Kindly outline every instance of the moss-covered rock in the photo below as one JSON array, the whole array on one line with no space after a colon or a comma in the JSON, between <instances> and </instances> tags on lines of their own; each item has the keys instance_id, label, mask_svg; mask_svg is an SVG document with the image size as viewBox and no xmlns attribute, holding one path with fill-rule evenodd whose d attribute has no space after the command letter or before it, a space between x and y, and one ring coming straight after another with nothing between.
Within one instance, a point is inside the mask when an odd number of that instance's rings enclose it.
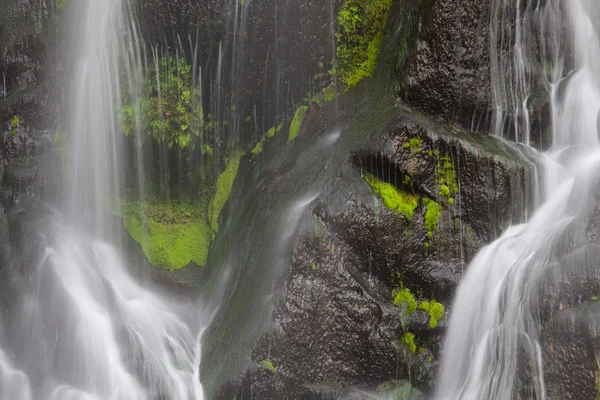
<instances>
[{"instance_id":1,"label":"moss-covered rock","mask_svg":"<svg viewBox=\"0 0 600 400\"><path fill-rule=\"evenodd\" d=\"M160 269L177 270L191 263L201 266L205 265L213 234L208 218L206 201L194 204L174 202L170 203L153 203L130 201L123 201L116 212L122 219L126 231L133 239L139 243L144 254L152 265Z\"/></svg>"},{"instance_id":2,"label":"moss-covered rock","mask_svg":"<svg viewBox=\"0 0 600 400\"><path fill-rule=\"evenodd\" d=\"M366 174L364 177L367 182L375 193L380 196L387 208L398 213L403 215L408 221L412 220L414 212L418 205L419 196L399 190L391 184L383 181L372 175Z\"/></svg>"}]
</instances>

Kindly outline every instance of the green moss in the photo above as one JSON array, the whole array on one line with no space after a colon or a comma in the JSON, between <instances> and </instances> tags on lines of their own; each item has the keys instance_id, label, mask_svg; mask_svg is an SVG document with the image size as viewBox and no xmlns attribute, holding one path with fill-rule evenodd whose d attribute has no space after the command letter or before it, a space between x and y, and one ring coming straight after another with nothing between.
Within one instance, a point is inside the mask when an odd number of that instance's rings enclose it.
<instances>
[{"instance_id":1,"label":"green moss","mask_svg":"<svg viewBox=\"0 0 600 400\"><path fill-rule=\"evenodd\" d=\"M11 134L14 135L16 134L20 123L19 117L15 115L12 120L11 123Z\"/></svg>"},{"instance_id":2,"label":"green moss","mask_svg":"<svg viewBox=\"0 0 600 400\"><path fill-rule=\"evenodd\" d=\"M274 137L274 136L276 132L276 128L274 127L272 127L268 130L267 135L267 136L269 139Z\"/></svg>"},{"instance_id":3,"label":"green moss","mask_svg":"<svg viewBox=\"0 0 600 400\"><path fill-rule=\"evenodd\" d=\"M123 201L119 213L123 220L126 231L133 239L139 243L145 256L152 265L160 269L177 270L192 262L200 266L205 266L212 239L212 230L207 218L206 206L205 201L201 201L196 204L184 203L154 204L131 201Z\"/></svg>"},{"instance_id":4,"label":"green moss","mask_svg":"<svg viewBox=\"0 0 600 400\"><path fill-rule=\"evenodd\" d=\"M63 10L65 8L67 1L68 0L56 0L55 5L56 3L56 8L59 10Z\"/></svg>"},{"instance_id":5,"label":"green moss","mask_svg":"<svg viewBox=\"0 0 600 400\"><path fill-rule=\"evenodd\" d=\"M355 85L364 78L372 76L375 70L379 53L383 39L386 24L392 0L345 0L337 14L337 23L335 35L336 41L336 63L331 71L343 89L347 90Z\"/></svg>"},{"instance_id":6,"label":"green moss","mask_svg":"<svg viewBox=\"0 0 600 400\"><path fill-rule=\"evenodd\" d=\"M446 197L448 197L450 194L450 190L448 186L444 184L445 185L441 185L440 188L439 192L441 196Z\"/></svg>"},{"instance_id":7,"label":"green moss","mask_svg":"<svg viewBox=\"0 0 600 400\"><path fill-rule=\"evenodd\" d=\"M296 111L294 116L290 124L290 126L288 138L288 142L294 140L300 132L301 126L307 111L308 111L308 106L300 106Z\"/></svg>"},{"instance_id":8,"label":"green moss","mask_svg":"<svg viewBox=\"0 0 600 400\"><path fill-rule=\"evenodd\" d=\"M454 200L451 196L448 200L448 203L452 205L454 204Z\"/></svg>"},{"instance_id":9,"label":"green moss","mask_svg":"<svg viewBox=\"0 0 600 400\"><path fill-rule=\"evenodd\" d=\"M366 174L364 178L371 187L373 191L381 197L385 205L391 210L404 215L407 220L412 220L414 212L418 205L418 196L401 191L391 184L382 181L370 174Z\"/></svg>"},{"instance_id":10,"label":"green moss","mask_svg":"<svg viewBox=\"0 0 600 400\"><path fill-rule=\"evenodd\" d=\"M438 222L441 215L442 207L439 203L427 198L425 198L423 202L426 204L427 209L426 209L424 225L426 230L429 232L436 230L438 226Z\"/></svg>"},{"instance_id":11,"label":"green moss","mask_svg":"<svg viewBox=\"0 0 600 400\"><path fill-rule=\"evenodd\" d=\"M429 324L431 329L436 328L439 320L443 318L445 311L445 307L440 303L433 300L430 301L421 301L420 305L420 309L428 312L430 317L430 322Z\"/></svg>"},{"instance_id":12,"label":"green moss","mask_svg":"<svg viewBox=\"0 0 600 400\"><path fill-rule=\"evenodd\" d=\"M408 142L403 145L404 149L410 150L412 154L417 154L421 152L422 139L420 138L411 138Z\"/></svg>"},{"instance_id":13,"label":"green moss","mask_svg":"<svg viewBox=\"0 0 600 400\"><path fill-rule=\"evenodd\" d=\"M263 142L261 141L257 143L257 144L251 151L252 154L256 155L260 154L263 150Z\"/></svg>"},{"instance_id":14,"label":"green moss","mask_svg":"<svg viewBox=\"0 0 600 400\"><path fill-rule=\"evenodd\" d=\"M411 332L407 332L401 337L401 341L407 346L411 353L415 353L416 351L416 345L414 339L415 339L415 335Z\"/></svg>"},{"instance_id":15,"label":"green moss","mask_svg":"<svg viewBox=\"0 0 600 400\"><path fill-rule=\"evenodd\" d=\"M244 153L241 151L237 151L231 155L223 172L218 178L216 184L215 194L209 206L209 221L213 231L216 233L219 229L218 220L220 214L229 197L234 181L238 171L241 158Z\"/></svg>"},{"instance_id":16,"label":"green moss","mask_svg":"<svg viewBox=\"0 0 600 400\"><path fill-rule=\"evenodd\" d=\"M277 372L277 368L274 366L270 360L264 359L266 360L262 360L259 364L264 368L269 371L273 373L275 373Z\"/></svg>"},{"instance_id":17,"label":"green moss","mask_svg":"<svg viewBox=\"0 0 600 400\"><path fill-rule=\"evenodd\" d=\"M417 303L414 297L408 288L398 288L400 289L395 289L392 293L394 305L395 305L402 310L404 310L408 316L412 315L416 311L417 307Z\"/></svg>"},{"instance_id":18,"label":"green moss","mask_svg":"<svg viewBox=\"0 0 600 400\"><path fill-rule=\"evenodd\" d=\"M449 193L443 196L446 197L452 194L457 193L459 188L457 182L457 178L455 170L451 160L450 156L446 155L439 159L437 171L438 175L438 180L440 184L440 195L444 185L448 188L447 193Z\"/></svg>"}]
</instances>

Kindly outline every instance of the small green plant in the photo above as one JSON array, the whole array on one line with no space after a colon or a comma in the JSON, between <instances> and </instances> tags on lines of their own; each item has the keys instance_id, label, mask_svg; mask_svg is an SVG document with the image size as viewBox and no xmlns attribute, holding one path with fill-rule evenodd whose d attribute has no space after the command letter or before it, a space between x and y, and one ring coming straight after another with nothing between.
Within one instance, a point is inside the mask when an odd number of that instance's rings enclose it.
<instances>
[{"instance_id":1,"label":"small green plant","mask_svg":"<svg viewBox=\"0 0 600 400\"><path fill-rule=\"evenodd\" d=\"M166 142L170 148L177 145L181 148L192 146L197 138L202 138L205 143L213 140L209 136L209 132L215 133L214 125L209 122L210 116L205 115L201 102L199 86L192 86L192 77L191 66L183 58L169 57L163 57L156 63L149 63L145 76L141 79L139 72L126 88L120 118L122 131L128 136L132 136L138 126L146 134L151 136L159 142ZM137 91L138 85L144 88L141 93Z\"/></svg>"},{"instance_id":2,"label":"small green plant","mask_svg":"<svg viewBox=\"0 0 600 400\"><path fill-rule=\"evenodd\" d=\"M311 267L312 271L316 271L318 267L318 265L316 263L312 263Z\"/></svg>"},{"instance_id":3,"label":"small green plant","mask_svg":"<svg viewBox=\"0 0 600 400\"><path fill-rule=\"evenodd\" d=\"M263 360L259 362L260 365L267 370L273 373L276 373L278 368L279 367L275 367L270 360L266 359Z\"/></svg>"}]
</instances>

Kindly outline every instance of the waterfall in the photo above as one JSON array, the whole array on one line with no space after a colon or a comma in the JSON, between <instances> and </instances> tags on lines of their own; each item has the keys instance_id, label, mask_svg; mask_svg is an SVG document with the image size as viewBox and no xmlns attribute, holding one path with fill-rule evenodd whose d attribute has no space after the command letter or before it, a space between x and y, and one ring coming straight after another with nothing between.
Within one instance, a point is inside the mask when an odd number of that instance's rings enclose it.
<instances>
[{"instance_id":1,"label":"waterfall","mask_svg":"<svg viewBox=\"0 0 600 400\"><path fill-rule=\"evenodd\" d=\"M73 48L76 56L67 129L70 138L69 165L63 212L56 212L47 228L40 221L39 236L34 239L41 242L39 254L31 254L27 275L17 282L9 320L0 321L0 397L4 399L115 400L156 399L197 400L203 398L199 377L201 320L197 305L190 300L177 299L143 285L131 276L120 250L118 240L114 240L107 205L111 199L119 196L121 177L120 133L116 116L121 96L119 74L124 64L129 77L142 63L132 10L126 0L88 0L81 2Z\"/></svg>"},{"instance_id":2,"label":"waterfall","mask_svg":"<svg viewBox=\"0 0 600 400\"><path fill-rule=\"evenodd\" d=\"M470 264L457 292L444 351L439 382L435 397L439 400L509 400L514 398L519 374L527 373L531 381L531 398L545 399L546 395L540 338L540 306L543 289L543 278L557 258L557 252L565 233L578 218L585 218L593 199L593 189L598 184L600 161L597 120L600 103L600 49L599 34L594 20L600 11L600 4L595 0L549 0L544 2L516 0L494 0L491 27L492 84L496 106L496 134L500 135L513 128L516 139L529 144L528 105L536 87L541 87L550 102L552 113L553 144L549 150L539 156L542 167L542 193L544 197L539 208L527 223L510 227L494 242L482 249ZM515 56L507 61L506 55L509 48ZM507 128L504 123L513 120L512 128Z\"/></svg>"}]
</instances>

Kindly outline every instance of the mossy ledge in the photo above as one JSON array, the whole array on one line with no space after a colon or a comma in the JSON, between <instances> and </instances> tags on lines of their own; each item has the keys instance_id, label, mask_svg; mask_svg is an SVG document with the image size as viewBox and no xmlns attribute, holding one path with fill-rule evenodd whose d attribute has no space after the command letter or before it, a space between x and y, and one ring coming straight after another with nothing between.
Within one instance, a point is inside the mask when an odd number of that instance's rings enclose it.
<instances>
[{"instance_id":1,"label":"mossy ledge","mask_svg":"<svg viewBox=\"0 0 600 400\"><path fill-rule=\"evenodd\" d=\"M145 256L151 264L157 268L173 271L180 269L192 262L200 266L205 266L212 239L213 232L207 219L206 204L198 203L192 204L175 202L166 204L132 201L121 201L120 215L123 221L125 229L132 238L139 243ZM177 216L171 219L170 216Z\"/></svg>"},{"instance_id":2,"label":"mossy ledge","mask_svg":"<svg viewBox=\"0 0 600 400\"><path fill-rule=\"evenodd\" d=\"M218 177L212 199L209 195L193 200L162 202L155 200L144 202L128 199L122 200L110 211L122 219L126 231L135 241L139 243L144 254L150 263L157 268L171 271L178 270L192 263L205 267L210 247L219 228L218 220L222 210L229 197L239 166L243 152L239 150L231 155L222 174Z\"/></svg>"}]
</instances>

